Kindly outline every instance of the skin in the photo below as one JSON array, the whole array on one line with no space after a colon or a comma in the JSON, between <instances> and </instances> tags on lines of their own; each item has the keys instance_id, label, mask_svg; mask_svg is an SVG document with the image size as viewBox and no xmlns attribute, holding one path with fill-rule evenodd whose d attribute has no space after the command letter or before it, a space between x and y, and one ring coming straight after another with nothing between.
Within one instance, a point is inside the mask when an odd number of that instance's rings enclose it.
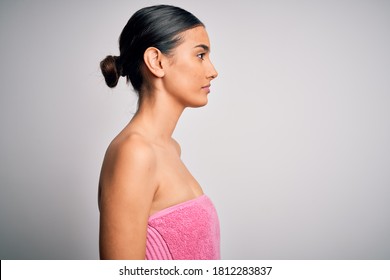
<instances>
[{"instance_id":1,"label":"skin","mask_svg":"<svg viewBox=\"0 0 390 280\"><path fill-rule=\"evenodd\" d=\"M129 123L110 144L106 153L101 172L99 187L100 235L99 242L101 259L145 259L147 224L149 216L163 209L200 196L203 192L199 184L186 168L180 158L180 146L172 137L176 125L185 107L199 107L207 104L210 82L218 75L209 58L210 43L205 27L196 27L181 33L182 41L169 56L162 54L158 49L151 47L144 52L145 72L149 84L141 91L144 96L137 112Z\"/></svg>"}]
</instances>

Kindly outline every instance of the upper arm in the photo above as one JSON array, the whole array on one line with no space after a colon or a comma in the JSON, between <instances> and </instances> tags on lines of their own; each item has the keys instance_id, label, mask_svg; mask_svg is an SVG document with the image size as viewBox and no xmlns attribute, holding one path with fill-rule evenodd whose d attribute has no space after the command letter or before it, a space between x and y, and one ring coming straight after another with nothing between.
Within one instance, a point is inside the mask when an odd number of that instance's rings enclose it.
<instances>
[{"instance_id":1,"label":"upper arm","mask_svg":"<svg viewBox=\"0 0 390 280\"><path fill-rule=\"evenodd\" d=\"M157 184L155 178L155 168L156 162L152 148L148 145L136 139L117 145L110 146L108 150L103 164L100 182L100 234L99 238L100 252L101 259L145 259L145 253L147 224L150 210Z\"/></svg>"}]
</instances>

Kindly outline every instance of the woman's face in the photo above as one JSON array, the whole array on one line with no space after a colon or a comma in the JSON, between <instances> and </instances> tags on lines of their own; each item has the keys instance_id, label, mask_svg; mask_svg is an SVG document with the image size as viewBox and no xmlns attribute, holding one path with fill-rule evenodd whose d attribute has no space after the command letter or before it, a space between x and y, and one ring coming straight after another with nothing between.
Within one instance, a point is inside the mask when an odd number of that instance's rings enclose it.
<instances>
[{"instance_id":1,"label":"woman's face","mask_svg":"<svg viewBox=\"0 0 390 280\"><path fill-rule=\"evenodd\" d=\"M210 44L207 32L204 27L200 26L187 30L181 34L182 40L180 44L175 48L172 55L169 59L169 65L165 68L164 85L166 90L182 104L186 107L198 107L206 105L208 100L207 96L210 91L210 83L218 74L210 60Z\"/></svg>"}]
</instances>

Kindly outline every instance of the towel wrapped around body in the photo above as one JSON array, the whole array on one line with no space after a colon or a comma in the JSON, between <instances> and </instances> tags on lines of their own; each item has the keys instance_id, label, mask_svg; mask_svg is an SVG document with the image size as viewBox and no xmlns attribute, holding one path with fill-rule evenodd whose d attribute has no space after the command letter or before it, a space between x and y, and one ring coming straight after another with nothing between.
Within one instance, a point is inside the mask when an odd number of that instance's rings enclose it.
<instances>
[{"instance_id":1,"label":"towel wrapped around body","mask_svg":"<svg viewBox=\"0 0 390 280\"><path fill-rule=\"evenodd\" d=\"M213 204L209 198L204 194L196 198L170 207L169 207L150 216L148 221L146 251L146 259L151 260L211 260L220 259L220 233L219 222L217 214Z\"/></svg>"}]
</instances>

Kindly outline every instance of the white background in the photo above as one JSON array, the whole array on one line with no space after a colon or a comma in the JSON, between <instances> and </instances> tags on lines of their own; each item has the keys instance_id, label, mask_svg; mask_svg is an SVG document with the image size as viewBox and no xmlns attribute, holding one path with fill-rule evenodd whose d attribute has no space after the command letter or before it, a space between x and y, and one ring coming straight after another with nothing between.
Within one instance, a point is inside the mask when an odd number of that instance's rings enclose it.
<instances>
[{"instance_id":1,"label":"white background","mask_svg":"<svg viewBox=\"0 0 390 280\"><path fill-rule=\"evenodd\" d=\"M193 13L205 23L211 40L213 61L220 75L213 83L208 105L203 108L185 110L174 135L181 145L183 160L214 202L220 217L223 259L390 259L390 171L390 53L390 1L221 1L22 1L0 0L0 259L98 259L98 225L97 186L100 169L105 150L111 140L131 118L136 108L136 96L122 79L115 90L107 89L97 64L108 54L118 55L117 38L129 18L137 9L153 4L164 3L180 6Z\"/></svg>"}]
</instances>

